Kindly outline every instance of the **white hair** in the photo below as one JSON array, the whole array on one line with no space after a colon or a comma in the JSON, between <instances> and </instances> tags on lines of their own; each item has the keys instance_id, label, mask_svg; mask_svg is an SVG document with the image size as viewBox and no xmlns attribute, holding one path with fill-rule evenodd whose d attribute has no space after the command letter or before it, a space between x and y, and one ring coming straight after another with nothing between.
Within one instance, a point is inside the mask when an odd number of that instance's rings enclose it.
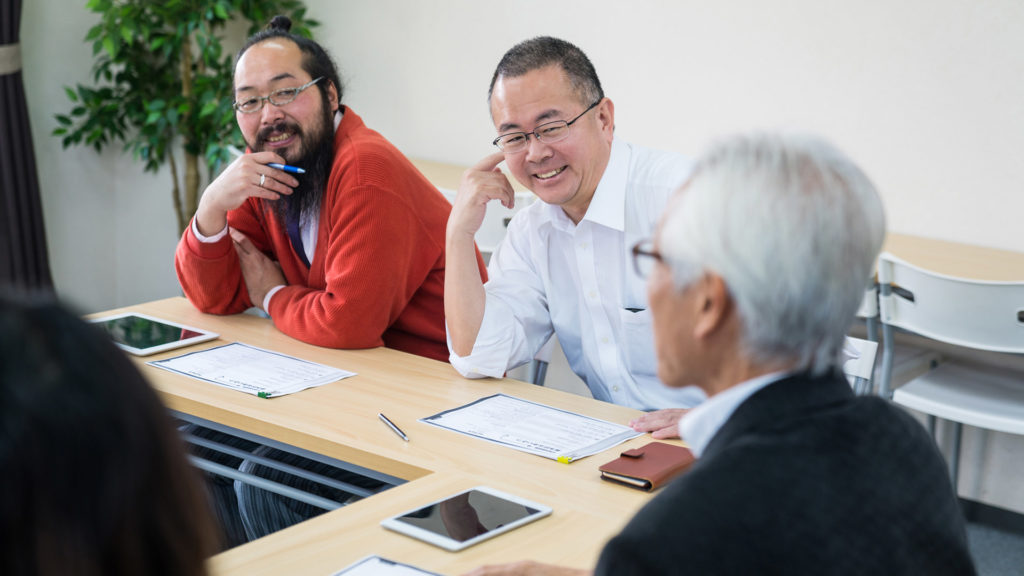
<instances>
[{"instance_id":1,"label":"white hair","mask_svg":"<svg viewBox=\"0 0 1024 576\"><path fill-rule=\"evenodd\" d=\"M721 276L735 302L742 326L742 349L751 359L762 362L793 361L797 367L820 375L837 363L844 339L872 275L885 230L885 215L879 196L866 175L844 154L820 139L804 136L760 134L735 137L721 142L700 158L688 182L670 205L660 229L660 250L673 275L674 284L681 291L707 270Z\"/></svg>"}]
</instances>

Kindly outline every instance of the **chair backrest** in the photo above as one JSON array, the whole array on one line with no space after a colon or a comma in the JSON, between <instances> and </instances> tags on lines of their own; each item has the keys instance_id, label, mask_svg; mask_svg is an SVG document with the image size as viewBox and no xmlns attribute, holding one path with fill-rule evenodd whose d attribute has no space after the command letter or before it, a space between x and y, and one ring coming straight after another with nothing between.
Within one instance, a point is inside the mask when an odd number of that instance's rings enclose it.
<instances>
[{"instance_id":1,"label":"chair backrest","mask_svg":"<svg viewBox=\"0 0 1024 576\"><path fill-rule=\"evenodd\" d=\"M878 296L878 287L872 283L869 287L865 289L861 304L856 314L858 317L868 319L879 317Z\"/></svg>"},{"instance_id":2,"label":"chair backrest","mask_svg":"<svg viewBox=\"0 0 1024 576\"><path fill-rule=\"evenodd\" d=\"M896 326L944 343L982 350L1011 353L1024 353L1024 282L999 282L972 280L953 277L918 268L886 252L879 257L878 276L881 290L879 298L880 316L883 324Z\"/></svg>"},{"instance_id":3,"label":"chair backrest","mask_svg":"<svg viewBox=\"0 0 1024 576\"><path fill-rule=\"evenodd\" d=\"M859 394L869 394L872 389L872 380L878 344L877 342L847 336L842 353L844 358L842 370L853 388Z\"/></svg>"}]
</instances>

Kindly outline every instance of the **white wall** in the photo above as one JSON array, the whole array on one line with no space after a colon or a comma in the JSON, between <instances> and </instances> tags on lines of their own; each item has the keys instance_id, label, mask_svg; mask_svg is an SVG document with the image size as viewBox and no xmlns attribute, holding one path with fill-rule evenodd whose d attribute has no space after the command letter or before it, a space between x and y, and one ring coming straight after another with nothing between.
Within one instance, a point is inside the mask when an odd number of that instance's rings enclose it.
<instances>
[{"instance_id":1,"label":"white wall","mask_svg":"<svg viewBox=\"0 0 1024 576\"><path fill-rule=\"evenodd\" d=\"M116 269L109 251L113 243L113 227L116 217L113 189L110 183L115 174L115 157L108 155L99 158L92 150L76 149L62 151L59 140L48 135L55 125L52 114L70 109L62 86L86 78L90 64L89 54L80 41L87 29L81 8L57 18L57 2L25 2L23 8L21 34L24 78L40 184L51 267L55 281L61 293L80 303L114 303L105 296L112 294Z\"/></svg>"},{"instance_id":2,"label":"white wall","mask_svg":"<svg viewBox=\"0 0 1024 576\"><path fill-rule=\"evenodd\" d=\"M311 11L326 22L319 38L333 50L349 82L349 104L410 155L467 164L489 152L493 132L485 102L486 89L497 60L514 42L539 34L555 34L580 45L595 63L608 96L616 103L618 135L638 143L695 154L713 137L733 131L777 127L817 131L830 137L863 165L882 191L893 231L1024 251L1024 236L1017 225L1024 203L1024 17L1024 4L1016 0L977 2L961 0L883 2L726 0L722 2L666 1L526 1L499 3L468 0L361 0L338 4L330 0L311 0Z\"/></svg>"},{"instance_id":3,"label":"white wall","mask_svg":"<svg viewBox=\"0 0 1024 576\"><path fill-rule=\"evenodd\" d=\"M540 34L557 35L578 44L593 60L609 97L615 102L618 136L644 145L696 154L718 134L760 128L812 130L827 136L858 160L880 187L893 231L1024 252L1024 236L1018 223L1024 208L1024 8L1020 0L863 0L724 0L716 3L687 0L524 0L502 3L467 0L306 0L311 16L322 21L317 38L335 54L347 83L346 102L409 155L467 165L490 152L494 133L484 98L497 59L515 42ZM172 265L176 235L167 174L147 175L129 158L111 150L100 156L88 149L62 150L52 131L54 113L69 110L62 86L90 78L91 56L82 39L94 19L81 2L34 0L25 3L21 33L27 92L40 176L51 261L60 294L89 312L179 294ZM980 488L968 481L970 496L1023 512L1015 472L992 467L995 484ZM1024 455L1024 446L1016 436L1009 445L1000 440L997 458Z\"/></svg>"},{"instance_id":4,"label":"white wall","mask_svg":"<svg viewBox=\"0 0 1024 576\"><path fill-rule=\"evenodd\" d=\"M97 19L85 10L84 2L71 5L64 0L33 0L24 4L21 32L25 83L40 183L51 266L59 294L86 312L90 312L180 294L173 268L173 253L176 242L176 226L171 202L169 175L145 174L117 144L98 154L92 148L76 147L63 150L59 138L49 136L55 126L54 113L67 113L71 107L63 88L80 82L92 85L92 49L81 40Z\"/></svg>"}]
</instances>

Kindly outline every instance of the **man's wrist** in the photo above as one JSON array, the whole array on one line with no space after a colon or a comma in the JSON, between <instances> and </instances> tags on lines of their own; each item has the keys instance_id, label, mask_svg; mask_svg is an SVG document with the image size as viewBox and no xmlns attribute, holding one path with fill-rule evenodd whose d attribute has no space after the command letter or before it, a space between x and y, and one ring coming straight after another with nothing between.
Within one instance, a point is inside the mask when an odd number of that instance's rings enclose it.
<instances>
[{"instance_id":1,"label":"man's wrist","mask_svg":"<svg viewBox=\"0 0 1024 576\"><path fill-rule=\"evenodd\" d=\"M468 244L475 246L475 232L470 233L466 231L453 228L449 228L446 232L446 243L448 248L455 247L465 246Z\"/></svg>"},{"instance_id":2,"label":"man's wrist","mask_svg":"<svg viewBox=\"0 0 1024 576\"><path fill-rule=\"evenodd\" d=\"M271 299L276 293L286 286L282 284L273 287L268 290L266 294L262 300L262 307L263 311L269 315L269 307Z\"/></svg>"},{"instance_id":3,"label":"man's wrist","mask_svg":"<svg viewBox=\"0 0 1024 576\"><path fill-rule=\"evenodd\" d=\"M215 235L215 231L223 230L229 226L227 212L212 207L201 200L195 214L193 219L194 229L205 235Z\"/></svg>"},{"instance_id":4,"label":"man's wrist","mask_svg":"<svg viewBox=\"0 0 1024 576\"><path fill-rule=\"evenodd\" d=\"M226 221L222 229L218 232L209 236L204 235L199 229L198 224L199 217L195 217L192 222L192 232L199 241L203 243L214 243L219 241L225 237L228 233L229 227Z\"/></svg>"}]
</instances>

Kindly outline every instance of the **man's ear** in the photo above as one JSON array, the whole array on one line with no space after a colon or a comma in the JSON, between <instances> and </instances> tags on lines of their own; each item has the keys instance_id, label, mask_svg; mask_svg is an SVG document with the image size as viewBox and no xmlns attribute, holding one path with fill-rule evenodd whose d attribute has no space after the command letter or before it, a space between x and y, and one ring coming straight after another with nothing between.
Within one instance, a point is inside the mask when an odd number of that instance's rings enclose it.
<instances>
[{"instance_id":1,"label":"man's ear","mask_svg":"<svg viewBox=\"0 0 1024 576\"><path fill-rule=\"evenodd\" d=\"M614 131L614 104L610 98L605 97L596 110L598 119L601 124L602 132L607 133L610 137Z\"/></svg>"},{"instance_id":2,"label":"man's ear","mask_svg":"<svg viewBox=\"0 0 1024 576\"><path fill-rule=\"evenodd\" d=\"M698 339L706 339L713 336L721 330L729 320L732 313L733 303L725 282L719 275L707 271L691 288L695 290L694 307L694 337Z\"/></svg>"},{"instance_id":3,"label":"man's ear","mask_svg":"<svg viewBox=\"0 0 1024 576\"><path fill-rule=\"evenodd\" d=\"M333 82L328 80L328 89L327 87L329 104L333 112L338 111L340 105L338 97L338 92L336 87Z\"/></svg>"}]
</instances>

